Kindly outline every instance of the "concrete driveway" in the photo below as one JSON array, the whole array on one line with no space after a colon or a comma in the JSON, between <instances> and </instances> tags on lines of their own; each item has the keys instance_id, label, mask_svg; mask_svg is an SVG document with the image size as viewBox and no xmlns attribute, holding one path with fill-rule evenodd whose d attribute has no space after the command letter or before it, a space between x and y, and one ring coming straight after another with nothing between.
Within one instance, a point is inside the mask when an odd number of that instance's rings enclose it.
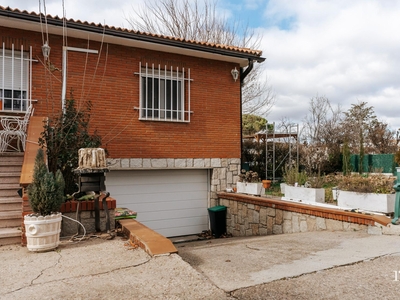
<instances>
[{"instance_id":1,"label":"concrete driveway","mask_svg":"<svg viewBox=\"0 0 400 300\"><path fill-rule=\"evenodd\" d=\"M373 236L356 232L314 232L260 237L218 239L176 244L179 254L151 257L140 248L133 248L129 242L117 236L114 240L104 240L95 238L75 244L64 240L57 250L44 253L31 253L26 248L18 246L0 246L0 299L184 299L353 299L361 296L365 299L398 299L400 295L400 236Z\"/></svg>"},{"instance_id":2,"label":"concrete driveway","mask_svg":"<svg viewBox=\"0 0 400 300\"><path fill-rule=\"evenodd\" d=\"M361 296L365 299L374 299L377 295L387 299L400 299L400 236L378 236L355 232L313 232L260 237L219 239L181 244L176 245L180 255L186 261L218 287L226 292L235 299L352 299L356 296ZM339 288L335 283L342 284ZM397 275L393 272L399 271Z\"/></svg>"},{"instance_id":3,"label":"concrete driveway","mask_svg":"<svg viewBox=\"0 0 400 300\"><path fill-rule=\"evenodd\" d=\"M0 299L163 299L209 299L215 297L222 300L226 297L224 292L216 287L212 283L186 263L177 254L155 257L151 257L140 248L133 249L129 243L118 237L113 240L104 240L95 238L77 243L63 241L57 250L43 253L31 253L25 247L15 246L0 246Z\"/></svg>"}]
</instances>

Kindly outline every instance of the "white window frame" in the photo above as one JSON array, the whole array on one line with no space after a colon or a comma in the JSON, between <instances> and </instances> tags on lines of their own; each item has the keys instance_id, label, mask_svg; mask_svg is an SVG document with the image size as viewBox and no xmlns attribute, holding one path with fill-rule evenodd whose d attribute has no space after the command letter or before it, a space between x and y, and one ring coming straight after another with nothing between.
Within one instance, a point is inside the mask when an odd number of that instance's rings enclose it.
<instances>
[{"instance_id":1,"label":"white window frame","mask_svg":"<svg viewBox=\"0 0 400 300\"><path fill-rule=\"evenodd\" d=\"M1 99L0 111L14 112L18 113L23 112L31 105L32 93L31 89L32 83L32 47L29 48L29 51L24 51L23 45L21 45L21 50L15 50L13 43L11 50L5 48L5 44L4 41L0 50L0 101Z\"/></svg>"},{"instance_id":2,"label":"white window frame","mask_svg":"<svg viewBox=\"0 0 400 300\"><path fill-rule=\"evenodd\" d=\"M134 73L139 75L139 120L161 121L172 122L190 122L190 83L192 80L190 77L190 68L185 72L185 68L173 67L167 68L167 65L162 68L160 64L156 68L153 63L151 67L146 63L143 67L140 61L139 66L140 73Z\"/></svg>"}]
</instances>

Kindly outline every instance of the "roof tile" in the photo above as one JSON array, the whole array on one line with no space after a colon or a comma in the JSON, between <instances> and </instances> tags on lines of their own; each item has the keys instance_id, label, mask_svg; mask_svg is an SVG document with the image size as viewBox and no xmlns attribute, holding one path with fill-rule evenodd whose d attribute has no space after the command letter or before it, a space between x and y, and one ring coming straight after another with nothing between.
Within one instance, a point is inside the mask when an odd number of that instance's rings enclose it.
<instances>
[{"instance_id":1,"label":"roof tile","mask_svg":"<svg viewBox=\"0 0 400 300\"><path fill-rule=\"evenodd\" d=\"M190 44L194 44L199 45L233 51L252 55L261 56L263 52L260 50L255 50L248 48L243 48L235 46L205 42L193 40L186 40L182 38L151 33L138 31L125 28L118 27L100 24L100 23L96 24L92 22L77 20L71 18L66 20L67 22L72 23L86 25L100 28L113 30L130 33L138 35L148 36L170 40L177 41ZM0 5L0 10L23 14L33 16L40 17L40 14L33 12L29 12L25 10L13 9L9 7L4 7ZM55 16L47 15L46 18L49 19L60 20L64 20L57 15ZM41 17L44 17L43 13Z\"/></svg>"}]
</instances>

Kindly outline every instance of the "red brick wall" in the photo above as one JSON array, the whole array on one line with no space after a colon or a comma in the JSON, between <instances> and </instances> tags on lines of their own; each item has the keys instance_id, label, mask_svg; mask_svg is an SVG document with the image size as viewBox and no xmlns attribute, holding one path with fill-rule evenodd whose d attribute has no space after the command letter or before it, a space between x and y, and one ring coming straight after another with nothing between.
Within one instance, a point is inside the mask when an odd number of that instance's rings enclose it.
<instances>
[{"instance_id":1,"label":"red brick wall","mask_svg":"<svg viewBox=\"0 0 400 300\"><path fill-rule=\"evenodd\" d=\"M102 136L103 146L108 149L110 157L121 158L200 158L204 157L229 158L240 158L240 83L233 81L230 71L237 65L225 62L191 57L109 44L101 44L97 42L68 38L68 46L100 50L98 55L69 51L68 56L68 68L67 99L71 88L76 102L82 105L87 100L91 100L93 106L91 123L91 129L96 130ZM139 61L177 67L190 68L192 81L191 86L191 123L183 123L138 121L139 113L134 107L139 107L139 76L134 73L139 71ZM60 71L47 72L42 63L33 63L33 74L32 89L33 99L39 99L34 105L36 115L51 115L60 109L62 75ZM40 33L36 33L0 27L1 36L12 36L16 38L27 37L27 44L33 46L33 58L43 60L41 52L42 38ZM49 44L51 48L50 61L57 68L62 69L62 37L49 35Z\"/></svg>"}]
</instances>

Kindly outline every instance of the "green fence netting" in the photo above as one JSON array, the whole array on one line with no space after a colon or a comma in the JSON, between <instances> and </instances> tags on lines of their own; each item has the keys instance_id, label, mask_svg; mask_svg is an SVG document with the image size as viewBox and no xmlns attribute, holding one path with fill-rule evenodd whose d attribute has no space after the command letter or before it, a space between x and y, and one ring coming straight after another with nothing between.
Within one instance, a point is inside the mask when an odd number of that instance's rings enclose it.
<instances>
[{"instance_id":1,"label":"green fence netting","mask_svg":"<svg viewBox=\"0 0 400 300\"><path fill-rule=\"evenodd\" d=\"M363 164L363 172L376 172L391 173L395 174L395 170L396 164L394 161L394 154L368 154L364 155ZM359 172L359 155L350 155L350 161L352 168L352 172Z\"/></svg>"}]
</instances>

